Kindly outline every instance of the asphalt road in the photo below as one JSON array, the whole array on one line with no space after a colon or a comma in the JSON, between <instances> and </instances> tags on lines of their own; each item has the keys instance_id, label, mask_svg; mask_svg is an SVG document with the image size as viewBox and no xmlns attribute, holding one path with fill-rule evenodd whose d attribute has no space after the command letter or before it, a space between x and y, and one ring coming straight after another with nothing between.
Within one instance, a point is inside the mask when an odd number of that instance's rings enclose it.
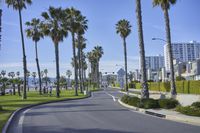
<instances>
[{"instance_id":1,"label":"asphalt road","mask_svg":"<svg viewBox=\"0 0 200 133\"><path fill-rule=\"evenodd\" d=\"M9 129L8 133L71 133L200 133L200 127L187 124L170 121L163 119L139 113L128 109L123 107L117 102L116 97L120 97L122 95L117 92L108 88L107 90L93 93L92 97L87 99L70 101L41 105L33 108L22 113L17 116ZM115 99L113 96L110 95L115 95Z\"/></svg>"}]
</instances>

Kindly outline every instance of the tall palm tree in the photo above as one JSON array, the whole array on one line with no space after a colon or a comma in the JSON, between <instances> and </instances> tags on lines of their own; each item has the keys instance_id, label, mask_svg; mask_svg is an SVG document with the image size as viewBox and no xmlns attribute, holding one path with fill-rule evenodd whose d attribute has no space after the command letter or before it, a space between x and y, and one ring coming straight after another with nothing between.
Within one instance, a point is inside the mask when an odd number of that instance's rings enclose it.
<instances>
[{"instance_id":1,"label":"tall palm tree","mask_svg":"<svg viewBox=\"0 0 200 133\"><path fill-rule=\"evenodd\" d=\"M127 69L127 55L126 44L126 40L127 36L131 33L131 29L132 25L131 27L130 22L124 19L121 20L120 19L116 25L116 33L119 34L120 34L120 35L123 40L124 53L125 69L125 90L128 91L128 84Z\"/></svg>"},{"instance_id":2,"label":"tall palm tree","mask_svg":"<svg viewBox=\"0 0 200 133\"><path fill-rule=\"evenodd\" d=\"M141 71L141 82L142 86L141 95L142 98L149 98L149 94L147 81L146 72L145 56L144 42L143 37L142 17L141 6L141 2L140 0L136 0L136 14L137 18L138 34L139 43L140 55L140 61L141 61L140 63L141 67L140 65Z\"/></svg>"},{"instance_id":3,"label":"tall palm tree","mask_svg":"<svg viewBox=\"0 0 200 133\"><path fill-rule=\"evenodd\" d=\"M79 15L77 20L78 24L78 27L76 32L78 37L77 36L78 44L78 59L80 67L79 68L79 73L80 85L81 93L83 89L83 85L82 72L82 64L81 57L82 59L81 55L82 57L81 50L82 52L81 48L81 44L83 44L85 40L85 38L83 38L83 35L88 28L87 23L88 21L85 16Z\"/></svg>"},{"instance_id":4,"label":"tall palm tree","mask_svg":"<svg viewBox=\"0 0 200 133\"><path fill-rule=\"evenodd\" d=\"M57 81L56 88L56 96L59 97L60 97L59 91L60 93L59 84L60 75L59 68L59 43L62 42L65 37L67 37L67 31L64 27L63 29L62 19L64 14L63 15L63 10L60 8L49 7L48 12L44 12L43 11L42 16L44 19L42 25L42 29L44 34L47 36L49 36L52 40L54 44L55 50L56 69L56 77Z\"/></svg>"},{"instance_id":5,"label":"tall palm tree","mask_svg":"<svg viewBox=\"0 0 200 133\"><path fill-rule=\"evenodd\" d=\"M47 88L47 79L48 69L44 69L45 78L46 86Z\"/></svg>"},{"instance_id":6,"label":"tall palm tree","mask_svg":"<svg viewBox=\"0 0 200 133\"><path fill-rule=\"evenodd\" d=\"M8 76L11 77L11 80L10 80L12 84L13 90L13 95L15 95L15 80L14 82L15 73L14 72L10 72L9 71Z\"/></svg>"},{"instance_id":7,"label":"tall palm tree","mask_svg":"<svg viewBox=\"0 0 200 133\"><path fill-rule=\"evenodd\" d=\"M39 63L38 54L37 44L41 37L42 38L43 38L43 34L41 30L41 24L40 19L33 18L31 21L32 22L26 22L27 27L26 31L27 35L27 37L32 38L32 39L35 43L35 52L37 68L39 80L39 93L42 94L42 89L41 80L40 67Z\"/></svg>"},{"instance_id":8,"label":"tall palm tree","mask_svg":"<svg viewBox=\"0 0 200 133\"><path fill-rule=\"evenodd\" d=\"M86 39L83 37L81 33L78 33L78 39L76 39L76 46L78 49L78 65L79 73L78 71L79 75L80 83L80 87L81 91L84 90L83 79L83 59L84 61L83 54L83 50L86 46L86 42L85 44Z\"/></svg>"},{"instance_id":9,"label":"tall palm tree","mask_svg":"<svg viewBox=\"0 0 200 133\"><path fill-rule=\"evenodd\" d=\"M18 70L16 73L17 77L15 81L17 85L18 91L18 95L21 96L21 93L20 86L22 83L22 81L19 76L20 76L20 72Z\"/></svg>"},{"instance_id":10,"label":"tall palm tree","mask_svg":"<svg viewBox=\"0 0 200 133\"><path fill-rule=\"evenodd\" d=\"M83 69L82 67L83 71L83 75L82 73L83 79L84 82L83 81L84 85L84 89L85 91L85 87L86 83L85 85L86 81L87 83L86 78L86 71L88 67L87 63L85 59L86 57L84 53L84 60L82 64L83 64ZM88 90L88 84L87 86L87 92Z\"/></svg>"},{"instance_id":11,"label":"tall palm tree","mask_svg":"<svg viewBox=\"0 0 200 133\"><path fill-rule=\"evenodd\" d=\"M165 24L166 36L168 51L169 55L170 69L170 73L171 81L170 79L171 87L171 93L172 97L176 96L177 92L176 91L175 79L174 74L173 57L172 51L171 40L170 26L170 22L168 10L170 9L170 6L176 4L176 1L178 0L153 0L153 4L154 8L156 6L160 6L162 9L164 13Z\"/></svg>"},{"instance_id":12,"label":"tall palm tree","mask_svg":"<svg viewBox=\"0 0 200 133\"><path fill-rule=\"evenodd\" d=\"M32 72L33 82L34 80L35 89L36 91L36 76L37 76L36 72Z\"/></svg>"},{"instance_id":13,"label":"tall palm tree","mask_svg":"<svg viewBox=\"0 0 200 133\"><path fill-rule=\"evenodd\" d=\"M18 72L17 70L16 74L18 77L19 79L20 74L19 70Z\"/></svg>"},{"instance_id":14,"label":"tall palm tree","mask_svg":"<svg viewBox=\"0 0 200 133\"><path fill-rule=\"evenodd\" d=\"M104 49L100 46L95 46L93 51L96 59L97 61L96 68L97 72L96 70L97 83L97 87L100 88L100 83L99 70L99 63L100 59L104 53L103 50Z\"/></svg>"},{"instance_id":15,"label":"tall palm tree","mask_svg":"<svg viewBox=\"0 0 200 133\"><path fill-rule=\"evenodd\" d=\"M96 78L95 75L95 70L96 72L95 68L97 67L95 67L97 62L95 58L94 52L92 51L87 53L87 58L90 63L90 69L92 71L88 74L90 74L89 78L90 76L90 86L92 82L93 83L94 83Z\"/></svg>"},{"instance_id":16,"label":"tall palm tree","mask_svg":"<svg viewBox=\"0 0 200 133\"><path fill-rule=\"evenodd\" d=\"M83 49L87 46L86 45L85 43L81 45L81 50L80 48L81 54L81 76L82 80L83 90L85 90L85 77L84 76L85 72L85 68L88 69L84 66L87 66L86 60L86 56L84 52L83 53Z\"/></svg>"},{"instance_id":17,"label":"tall palm tree","mask_svg":"<svg viewBox=\"0 0 200 133\"><path fill-rule=\"evenodd\" d=\"M70 78L72 74L71 70L67 70L66 75L68 78L68 87L70 83Z\"/></svg>"},{"instance_id":18,"label":"tall palm tree","mask_svg":"<svg viewBox=\"0 0 200 133\"><path fill-rule=\"evenodd\" d=\"M6 75L6 71L4 70L3 71L2 69L1 74L3 77Z\"/></svg>"},{"instance_id":19,"label":"tall palm tree","mask_svg":"<svg viewBox=\"0 0 200 133\"><path fill-rule=\"evenodd\" d=\"M29 83L30 71L27 70L27 75L26 73L27 78L27 82L28 92L29 90Z\"/></svg>"},{"instance_id":20,"label":"tall palm tree","mask_svg":"<svg viewBox=\"0 0 200 133\"><path fill-rule=\"evenodd\" d=\"M75 33L76 33L79 26L78 22L77 21L78 16L82 15L81 14L81 12L80 11L75 9L72 7L73 8L69 8L65 9L66 18L64 20L65 26L67 31L68 29L71 33L72 39L73 57L74 61L75 59L74 65L75 85L75 96L78 96L78 68L76 60L77 60L76 57L77 59L76 55L75 40Z\"/></svg>"},{"instance_id":21,"label":"tall palm tree","mask_svg":"<svg viewBox=\"0 0 200 133\"><path fill-rule=\"evenodd\" d=\"M21 13L22 9L26 9L27 5L31 5L32 4L32 0L6 0L6 2L9 8L10 6L13 7L14 10L18 10L19 15L20 27L21 39L22 43L23 59L23 65L24 75L24 79L23 94L22 99L26 99L27 98L26 91L26 77L27 65L26 56L25 49L24 38L23 34L22 17Z\"/></svg>"}]
</instances>

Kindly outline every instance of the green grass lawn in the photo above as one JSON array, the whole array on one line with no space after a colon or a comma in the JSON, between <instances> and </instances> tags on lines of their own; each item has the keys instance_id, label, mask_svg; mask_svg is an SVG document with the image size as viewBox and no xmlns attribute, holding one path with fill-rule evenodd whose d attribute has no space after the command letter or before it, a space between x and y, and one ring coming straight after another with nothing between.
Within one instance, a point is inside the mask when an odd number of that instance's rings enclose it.
<instances>
[{"instance_id":1,"label":"green grass lawn","mask_svg":"<svg viewBox=\"0 0 200 133\"><path fill-rule=\"evenodd\" d=\"M74 90L62 90L60 94L60 98L56 98L56 94L55 91L53 91L52 96L46 95L39 95L39 93L34 91L28 92L27 94L27 98L26 100L22 100L18 95L12 95L0 96L0 104L3 108L2 112L1 110L0 113L0 130L1 132L4 125L7 121L12 113L16 110L25 106L33 104L41 103L51 101L67 99L78 98L86 97L84 95L79 92L79 95L77 96L74 95Z\"/></svg>"}]
</instances>

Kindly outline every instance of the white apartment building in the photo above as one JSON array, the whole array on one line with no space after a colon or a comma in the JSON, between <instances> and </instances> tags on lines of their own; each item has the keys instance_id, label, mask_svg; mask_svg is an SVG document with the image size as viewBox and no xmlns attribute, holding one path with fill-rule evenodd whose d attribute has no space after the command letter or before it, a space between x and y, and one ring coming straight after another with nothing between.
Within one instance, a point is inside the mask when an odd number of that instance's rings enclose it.
<instances>
[{"instance_id":1,"label":"white apartment building","mask_svg":"<svg viewBox=\"0 0 200 133\"><path fill-rule=\"evenodd\" d=\"M195 41L190 41L192 42L184 43L172 43L172 49L173 59L177 60L179 62L186 62L193 61L199 58L200 58L200 43L199 43ZM170 70L169 59L168 50L167 45L164 46L164 50L165 66L166 70L168 71Z\"/></svg>"},{"instance_id":2,"label":"white apartment building","mask_svg":"<svg viewBox=\"0 0 200 133\"><path fill-rule=\"evenodd\" d=\"M159 55L157 56L146 56L145 59L146 63L145 61L146 65L146 69L150 69L152 71L157 71L161 69L163 66L164 68L164 56Z\"/></svg>"}]
</instances>

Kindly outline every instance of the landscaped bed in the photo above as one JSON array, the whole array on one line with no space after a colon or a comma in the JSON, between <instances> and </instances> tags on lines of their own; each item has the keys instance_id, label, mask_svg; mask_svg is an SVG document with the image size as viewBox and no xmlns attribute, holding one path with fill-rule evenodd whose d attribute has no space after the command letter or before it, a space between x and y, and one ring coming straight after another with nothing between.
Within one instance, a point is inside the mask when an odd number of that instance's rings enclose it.
<instances>
[{"instance_id":1,"label":"landscaped bed","mask_svg":"<svg viewBox=\"0 0 200 133\"><path fill-rule=\"evenodd\" d=\"M184 106L186 107L181 106L177 100L173 99L159 99L157 100L149 98L150 99L141 99L137 97L127 96L129 95L124 95L121 99L122 103L123 101L124 103L135 107L147 109L154 109L158 108L169 109L174 109L179 112L183 114L192 116L196 116L200 117L200 102L196 102L194 103L190 106Z\"/></svg>"},{"instance_id":2,"label":"landscaped bed","mask_svg":"<svg viewBox=\"0 0 200 133\"><path fill-rule=\"evenodd\" d=\"M157 100L149 98L150 99L141 99L137 97L133 97L126 95L124 95L121 100L123 102L129 105L141 108L148 109L162 108L169 109L175 108L178 104L179 105L178 101L173 99L161 99Z\"/></svg>"},{"instance_id":3,"label":"landscaped bed","mask_svg":"<svg viewBox=\"0 0 200 133\"><path fill-rule=\"evenodd\" d=\"M81 93L79 91L79 95L77 96L74 95L74 90L62 90L60 94L60 98L56 98L55 93L56 95L55 90L52 95L53 96L45 95L39 95L39 93L34 91L31 91L27 93L27 100L23 100L17 95L10 95L0 96L0 130L1 132L4 125L7 121L12 113L16 110L23 107L33 104L43 103L46 102L60 100L68 99L81 98L86 97Z\"/></svg>"},{"instance_id":4,"label":"landscaped bed","mask_svg":"<svg viewBox=\"0 0 200 133\"><path fill-rule=\"evenodd\" d=\"M184 106L186 107L178 106L176 109L176 111L180 112L180 113L192 116L196 116L200 117L200 102L196 102L194 103L190 106Z\"/></svg>"}]
</instances>

